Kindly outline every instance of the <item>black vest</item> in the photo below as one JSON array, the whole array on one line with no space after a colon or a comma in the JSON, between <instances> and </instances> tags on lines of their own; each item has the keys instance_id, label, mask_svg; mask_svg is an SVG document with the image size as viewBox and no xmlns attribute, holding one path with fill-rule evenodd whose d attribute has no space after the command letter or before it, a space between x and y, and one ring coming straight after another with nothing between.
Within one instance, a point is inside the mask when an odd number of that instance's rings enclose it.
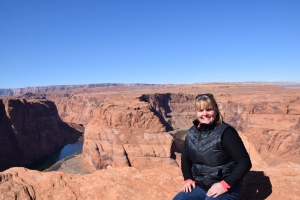
<instances>
[{"instance_id":1,"label":"black vest","mask_svg":"<svg viewBox=\"0 0 300 200\"><path fill-rule=\"evenodd\" d=\"M194 126L190 128L186 137L187 142L188 146L188 154L193 164L192 167L192 171L194 179L199 186L206 190L208 190L214 183L219 182L225 178L233 170L236 165L234 161L231 157L222 146L222 136L226 128L232 127L224 122L220 124L216 124L212 130L204 130L200 129L200 131Z\"/></svg>"}]
</instances>

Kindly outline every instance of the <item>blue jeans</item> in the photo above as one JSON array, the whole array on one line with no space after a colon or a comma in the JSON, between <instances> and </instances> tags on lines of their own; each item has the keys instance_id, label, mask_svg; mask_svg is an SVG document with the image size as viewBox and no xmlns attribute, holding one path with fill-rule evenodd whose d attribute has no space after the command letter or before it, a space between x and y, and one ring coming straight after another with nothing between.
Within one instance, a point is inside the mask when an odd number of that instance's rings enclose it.
<instances>
[{"instance_id":1,"label":"blue jeans","mask_svg":"<svg viewBox=\"0 0 300 200\"><path fill-rule=\"evenodd\" d=\"M225 193L215 198L211 196L211 197L206 196L206 194L207 192L200 187L196 185L196 189L195 187L191 192L187 192L187 193L182 191L177 194L173 199L174 200L236 200L240 199L242 192L243 186L241 185L237 185L232 188L229 189L228 192Z\"/></svg>"}]
</instances>

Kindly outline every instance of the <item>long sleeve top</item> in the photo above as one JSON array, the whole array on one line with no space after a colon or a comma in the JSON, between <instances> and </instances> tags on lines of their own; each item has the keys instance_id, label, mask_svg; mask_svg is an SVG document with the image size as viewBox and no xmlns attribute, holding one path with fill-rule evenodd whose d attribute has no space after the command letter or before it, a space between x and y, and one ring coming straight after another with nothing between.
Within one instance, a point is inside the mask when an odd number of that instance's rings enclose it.
<instances>
[{"instance_id":1,"label":"long sleeve top","mask_svg":"<svg viewBox=\"0 0 300 200\"><path fill-rule=\"evenodd\" d=\"M251 168L252 166L251 161L249 155L246 150L244 145L236 130L233 128L228 128L224 131L222 139L222 144L223 148L227 151L236 163L236 167L234 169L224 180L226 183L232 187L236 184L239 183ZM193 179L192 173L191 169L193 164L189 157L188 152L188 146L186 142L185 141L182 154L181 161L181 167L184 178L184 180L191 179ZM203 124L201 124L201 129L204 128L214 128L214 126L204 124L204 127L203 126Z\"/></svg>"}]
</instances>

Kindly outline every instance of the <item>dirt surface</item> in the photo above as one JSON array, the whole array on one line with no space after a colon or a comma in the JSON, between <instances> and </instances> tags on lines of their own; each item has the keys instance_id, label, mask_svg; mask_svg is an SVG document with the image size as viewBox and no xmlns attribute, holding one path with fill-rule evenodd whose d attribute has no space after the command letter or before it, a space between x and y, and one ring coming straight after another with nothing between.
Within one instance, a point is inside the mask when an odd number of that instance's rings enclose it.
<instances>
[{"instance_id":1,"label":"dirt surface","mask_svg":"<svg viewBox=\"0 0 300 200\"><path fill-rule=\"evenodd\" d=\"M47 172L56 171L63 172L69 174L89 174L95 172L93 171L97 171L87 162L87 160L82 157L82 151L79 151L61 160L50 167L47 169L43 171Z\"/></svg>"}]
</instances>

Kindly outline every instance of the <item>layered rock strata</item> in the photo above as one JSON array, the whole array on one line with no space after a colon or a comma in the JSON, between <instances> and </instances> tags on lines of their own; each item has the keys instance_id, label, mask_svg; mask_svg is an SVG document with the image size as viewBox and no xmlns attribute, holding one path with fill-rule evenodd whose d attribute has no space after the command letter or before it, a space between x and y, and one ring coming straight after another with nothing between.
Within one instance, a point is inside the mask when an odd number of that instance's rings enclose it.
<instances>
[{"instance_id":1,"label":"layered rock strata","mask_svg":"<svg viewBox=\"0 0 300 200\"><path fill-rule=\"evenodd\" d=\"M268 164L279 164L291 160L296 163L300 163L299 156L299 141L300 105L299 101L300 97L296 92L291 92L295 89L287 89L279 86L257 85L221 84L217 85L196 85L180 86L172 88L166 88L152 92L148 94L143 94L142 91L138 92L100 93L88 93L76 94L63 98L58 98L54 100L58 108L59 114L64 121L76 123L85 126L92 120L93 121L105 112L99 114L95 112L101 112L102 107L106 105L114 105L115 102L120 102L119 97L126 98L134 93L138 99L127 100L138 104L142 101L148 104L147 112L151 111L159 120L159 123L165 127L165 131L176 131L188 129L191 125L191 121L195 118L194 103L194 99L197 94L210 92L214 94L219 104L219 107L226 122L234 126L237 130L246 134ZM104 125L103 129L115 129L114 125L110 126ZM123 102L124 109L127 102Z\"/></svg>"},{"instance_id":2,"label":"layered rock strata","mask_svg":"<svg viewBox=\"0 0 300 200\"><path fill-rule=\"evenodd\" d=\"M114 168L95 171L94 173L85 175L77 174L67 174L60 172L46 172L42 173L34 170L28 170L24 168L12 168L4 172L0 173L0 199L11 200L60 200L64 199L73 200L97 200L102 199L121 200L140 199L149 200L158 199L156 200L171 199L180 190L182 182L180 171L178 167L170 168L164 168L163 174L161 168L156 168L139 171L132 167L126 167L124 168Z\"/></svg>"},{"instance_id":3,"label":"layered rock strata","mask_svg":"<svg viewBox=\"0 0 300 200\"><path fill-rule=\"evenodd\" d=\"M184 85L172 88L161 88L151 91L147 90L114 92L88 93L83 93L61 96L55 100L59 113L65 121L81 124L86 127L83 151L84 159L94 168L87 170L93 174L86 175L51 172L47 174L20 168L14 168L1 173L0 188L3 199L13 199L28 196L32 199L100 199L104 198L117 199L171 199L181 189L183 180L180 170L180 154L186 131L191 125L191 121L195 118L194 103L195 96L200 93L213 93L216 98L225 121L233 125L238 131L251 157L253 167L245 178L246 184L242 200L259 199L298 199L299 167L299 131L300 97L298 88L287 89L279 86L240 84L195 84L193 85ZM62 164L63 171L67 173L66 164ZM42 180L46 188L39 187ZM175 144L169 135L174 134ZM62 192L58 192L58 188L62 188ZM173 188L169 190L170 182ZM20 173L25 170L24 176ZM292 161L286 164L287 160Z\"/></svg>"},{"instance_id":4,"label":"layered rock strata","mask_svg":"<svg viewBox=\"0 0 300 200\"><path fill-rule=\"evenodd\" d=\"M111 90L113 88L119 90L120 87L128 88L129 87L146 87L157 86L157 84L143 84L139 83L133 84L111 83L98 83L100 84L95 84L75 85L64 85L46 86L28 87L24 88L6 89L1 89L0 87L0 96L14 96L23 95L27 93L37 93L35 94L42 93L50 93L54 92L58 93L62 91L65 92L72 91L76 92L77 91L84 91L93 89L100 90L107 90L107 89Z\"/></svg>"},{"instance_id":5,"label":"layered rock strata","mask_svg":"<svg viewBox=\"0 0 300 200\"><path fill-rule=\"evenodd\" d=\"M113 103L105 102L99 108L95 109L93 117L86 127L85 132L83 150L83 156L87 158L96 169L100 169L107 168L107 166L119 167L130 166L140 169L169 166L178 166L174 159L171 158L171 148L173 139L171 135L165 132L166 128L161 123L159 119L151 110L148 104L144 102L140 102L137 98L127 97L120 98L115 98Z\"/></svg>"},{"instance_id":6,"label":"layered rock strata","mask_svg":"<svg viewBox=\"0 0 300 200\"><path fill-rule=\"evenodd\" d=\"M300 134L299 130L300 116L300 95L287 94L287 91L281 92L283 96L279 95L268 94L263 96L257 95L240 94L235 96L234 92L219 93L215 93L215 97L218 102L220 110L226 122L232 125L239 131L246 135L267 163L271 165L278 164L292 160L296 163L300 164ZM164 94L154 94L142 95L140 99L149 103L158 115L167 123L167 127L171 127L176 130L187 129L191 126L191 121L195 118L194 101L195 95L185 94L173 94L168 93Z\"/></svg>"},{"instance_id":7,"label":"layered rock strata","mask_svg":"<svg viewBox=\"0 0 300 200\"><path fill-rule=\"evenodd\" d=\"M12 168L0 173L0 199L11 200L15 199L20 200L28 199L32 200L45 199L53 200L68 199L81 200L116 199L133 200L137 199L154 200L170 200L181 190L183 183L181 172L179 167L168 167L164 166L163 168L139 169L132 167L124 167L110 168L99 170L92 170L91 174L78 174L73 171L70 174L66 168L62 170L66 173L58 172L40 172L23 168ZM298 199L298 184L300 180L299 170L300 166L292 163L287 163L272 167L267 167L265 163L258 157L256 157L257 153L243 135L242 138L250 154L252 160L257 160L254 165L251 171L246 175L244 185L245 183L243 194L241 200L266 199L274 200L278 199L289 200L294 200Z\"/></svg>"}]
</instances>

